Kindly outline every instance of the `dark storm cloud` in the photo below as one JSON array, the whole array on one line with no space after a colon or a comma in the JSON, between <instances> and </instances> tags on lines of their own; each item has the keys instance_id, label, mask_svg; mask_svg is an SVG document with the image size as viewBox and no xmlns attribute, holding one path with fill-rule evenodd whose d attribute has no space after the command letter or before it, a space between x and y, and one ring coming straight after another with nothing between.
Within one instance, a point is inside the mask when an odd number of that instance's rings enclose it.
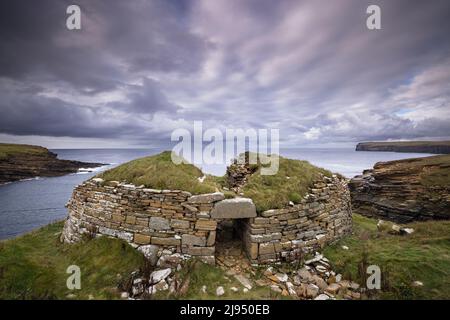
<instances>
[{"instance_id":1,"label":"dark storm cloud","mask_svg":"<svg viewBox=\"0 0 450 320\"><path fill-rule=\"evenodd\" d=\"M447 0L423 1L394 1L342 0L324 3L319 1L220 0L176 1L155 0L113 1L99 0L87 1L44 0L40 1L8 0L0 3L0 134L83 137L125 139L144 144L148 140L169 141L171 130L181 127L190 128L193 120L203 120L206 127L280 128L283 144L297 146L303 143L332 142L351 142L361 140L407 139L450 136L450 42L447 31L450 27L450 4ZM66 7L75 3L82 8L82 30L70 31L65 28ZM382 30L370 31L365 27L366 9L369 4L379 4L382 11Z\"/></svg>"}]
</instances>

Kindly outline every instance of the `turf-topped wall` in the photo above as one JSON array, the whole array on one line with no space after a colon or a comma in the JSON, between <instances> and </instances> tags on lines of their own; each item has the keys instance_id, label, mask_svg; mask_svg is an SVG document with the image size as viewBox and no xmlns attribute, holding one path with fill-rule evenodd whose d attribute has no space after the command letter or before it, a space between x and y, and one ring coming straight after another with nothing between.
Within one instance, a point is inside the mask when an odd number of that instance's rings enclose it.
<instances>
[{"instance_id":1,"label":"turf-topped wall","mask_svg":"<svg viewBox=\"0 0 450 320\"><path fill-rule=\"evenodd\" d=\"M303 161L280 158L280 169L276 176L258 176L261 166L251 166L247 163L236 163L228 168L226 178L205 177L200 170L189 164L179 167L172 163L167 153L133 161L108 171L76 187L68 204L69 214L62 237L65 242L76 242L87 236L109 236L123 239L139 249L156 263L161 256L177 260L195 256L214 264L217 224L226 219L236 219L238 230L249 259L254 263L266 263L296 260L304 254L336 240L351 231L352 224L350 200L347 180ZM225 199L224 193L213 190L234 190L227 195L233 199ZM169 190L180 186L187 187L189 191ZM167 190L149 189L156 186L168 188ZM143 184L138 186L117 180ZM228 180L226 187L222 182Z\"/></svg>"},{"instance_id":2,"label":"turf-topped wall","mask_svg":"<svg viewBox=\"0 0 450 320\"><path fill-rule=\"evenodd\" d=\"M222 220L227 207L231 208L240 202L225 200L222 193L192 195L185 191L148 189L126 184L107 186L99 179L92 179L76 187L68 204L69 214L62 237L65 242L77 242L84 236L90 237L102 235L123 239L144 252L155 256L167 255L179 259L195 256L209 263L214 263L217 224ZM245 249L250 260L254 263L265 264L277 261L291 261L300 258L305 252L309 252L338 239L351 231L351 212L346 181L335 176L333 178L323 177L323 181L317 181L314 186L299 204L291 204L285 208L263 211L256 217L239 219ZM243 199L242 203L239 207L247 217L251 214L248 199ZM228 218L241 218L235 211L230 211Z\"/></svg>"},{"instance_id":3,"label":"turf-topped wall","mask_svg":"<svg viewBox=\"0 0 450 320\"><path fill-rule=\"evenodd\" d=\"M297 204L292 203L284 208L267 210L260 213L258 217L249 219L243 224L244 242L249 258L253 263L266 264L277 261L292 261L300 259L304 254L320 248L339 239L343 236L350 233L352 229L352 217L349 191L346 180L333 175L331 178L325 177L321 180L316 181L308 194Z\"/></svg>"}]
</instances>

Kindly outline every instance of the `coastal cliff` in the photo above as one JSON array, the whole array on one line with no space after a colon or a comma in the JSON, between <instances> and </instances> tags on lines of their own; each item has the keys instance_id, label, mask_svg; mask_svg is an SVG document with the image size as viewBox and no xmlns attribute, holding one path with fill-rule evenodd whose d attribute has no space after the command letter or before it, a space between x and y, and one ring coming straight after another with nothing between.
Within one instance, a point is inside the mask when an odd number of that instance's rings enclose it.
<instances>
[{"instance_id":1,"label":"coastal cliff","mask_svg":"<svg viewBox=\"0 0 450 320\"><path fill-rule=\"evenodd\" d=\"M404 142L398 141L400 142L368 142L358 143L356 147L356 151L374 151L397 152L425 153L438 154L450 154L450 141L408 141Z\"/></svg>"},{"instance_id":2,"label":"coastal cliff","mask_svg":"<svg viewBox=\"0 0 450 320\"><path fill-rule=\"evenodd\" d=\"M402 223L418 220L443 219L450 219L450 155L444 155L421 158L417 158L377 163L372 170L366 170L363 174L352 179L349 184L353 209L366 216L380 218Z\"/></svg>"},{"instance_id":3,"label":"coastal cliff","mask_svg":"<svg viewBox=\"0 0 450 320\"><path fill-rule=\"evenodd\" d=\"M51 152L47 149L39 146L10 144L0 144L0 184L31 178L39 176L44 177L50 177L63 175L76 172L81 168L91 168L103 165L99 163L88 163L79 161L65 160L58 159L56 154Z\"/></svg>"}]
</instances>

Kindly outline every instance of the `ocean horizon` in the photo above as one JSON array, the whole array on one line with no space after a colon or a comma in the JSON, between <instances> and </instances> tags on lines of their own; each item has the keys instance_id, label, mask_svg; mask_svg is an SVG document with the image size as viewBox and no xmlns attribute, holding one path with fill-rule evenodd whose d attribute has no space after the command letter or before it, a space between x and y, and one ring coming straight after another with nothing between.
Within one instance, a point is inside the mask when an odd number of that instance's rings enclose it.
<instances>
[{"instance_id":1,"label":"ocean horizon","mask_svg":"<svg viewBox=\"0 0 450 320\"><path fill-rule=\"evenodd\" d=\"M0 239L6 239L18 236L55 221L64 219L67 215L65 206L71 195L74 187L102 171L134 159L155 154L168 148L124 149L117 148L113 149L49 149L57 154L60 159L76 160L88 162L96 162L109 164L104 166L88 170L80 170L80 172L59 177L41 178L39 177L0 185ZM288 158L306 160L315 165L343 175L348 178L361 174L363 170L372 168L376 162L428 156L431 154L417 153L371 152L354 151L354 148L280 148L280 155ZM201 165L197 164L205 174L221 175L225 174L226 164L220 165Z\"/></svg>"}]
</instances>

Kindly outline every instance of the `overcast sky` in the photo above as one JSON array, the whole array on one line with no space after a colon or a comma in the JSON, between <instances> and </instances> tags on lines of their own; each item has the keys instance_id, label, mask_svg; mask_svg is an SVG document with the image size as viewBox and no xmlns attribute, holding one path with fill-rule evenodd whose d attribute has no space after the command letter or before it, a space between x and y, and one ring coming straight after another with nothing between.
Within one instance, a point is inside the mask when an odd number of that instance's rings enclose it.
<instances>
[{"instance_id":1,"label":"overcast sky","mask_svg":"<svg viewBox=\"0 0 450 320\"><path fill-rule=\"evenodd\" d=\"M191 129L194 120L203 120L205 128L280 128L281 146L352 145L359 141L398 139L442 139L450 136L450 0L421 1L401 0L378 1L344 0L328 1L220 0L188 1L148 0L113 1L109 0L44 1L2 0L0 7L0 141L39 144L51 147L128 147L168 145L172 131L177 128ZM80 4L82 29L73 31L66 30L66 9L69 4ZM378 4L381 8L382 30L368 30L366 26L366 9L369 4Z\"/></svg>"}]
</instances>

